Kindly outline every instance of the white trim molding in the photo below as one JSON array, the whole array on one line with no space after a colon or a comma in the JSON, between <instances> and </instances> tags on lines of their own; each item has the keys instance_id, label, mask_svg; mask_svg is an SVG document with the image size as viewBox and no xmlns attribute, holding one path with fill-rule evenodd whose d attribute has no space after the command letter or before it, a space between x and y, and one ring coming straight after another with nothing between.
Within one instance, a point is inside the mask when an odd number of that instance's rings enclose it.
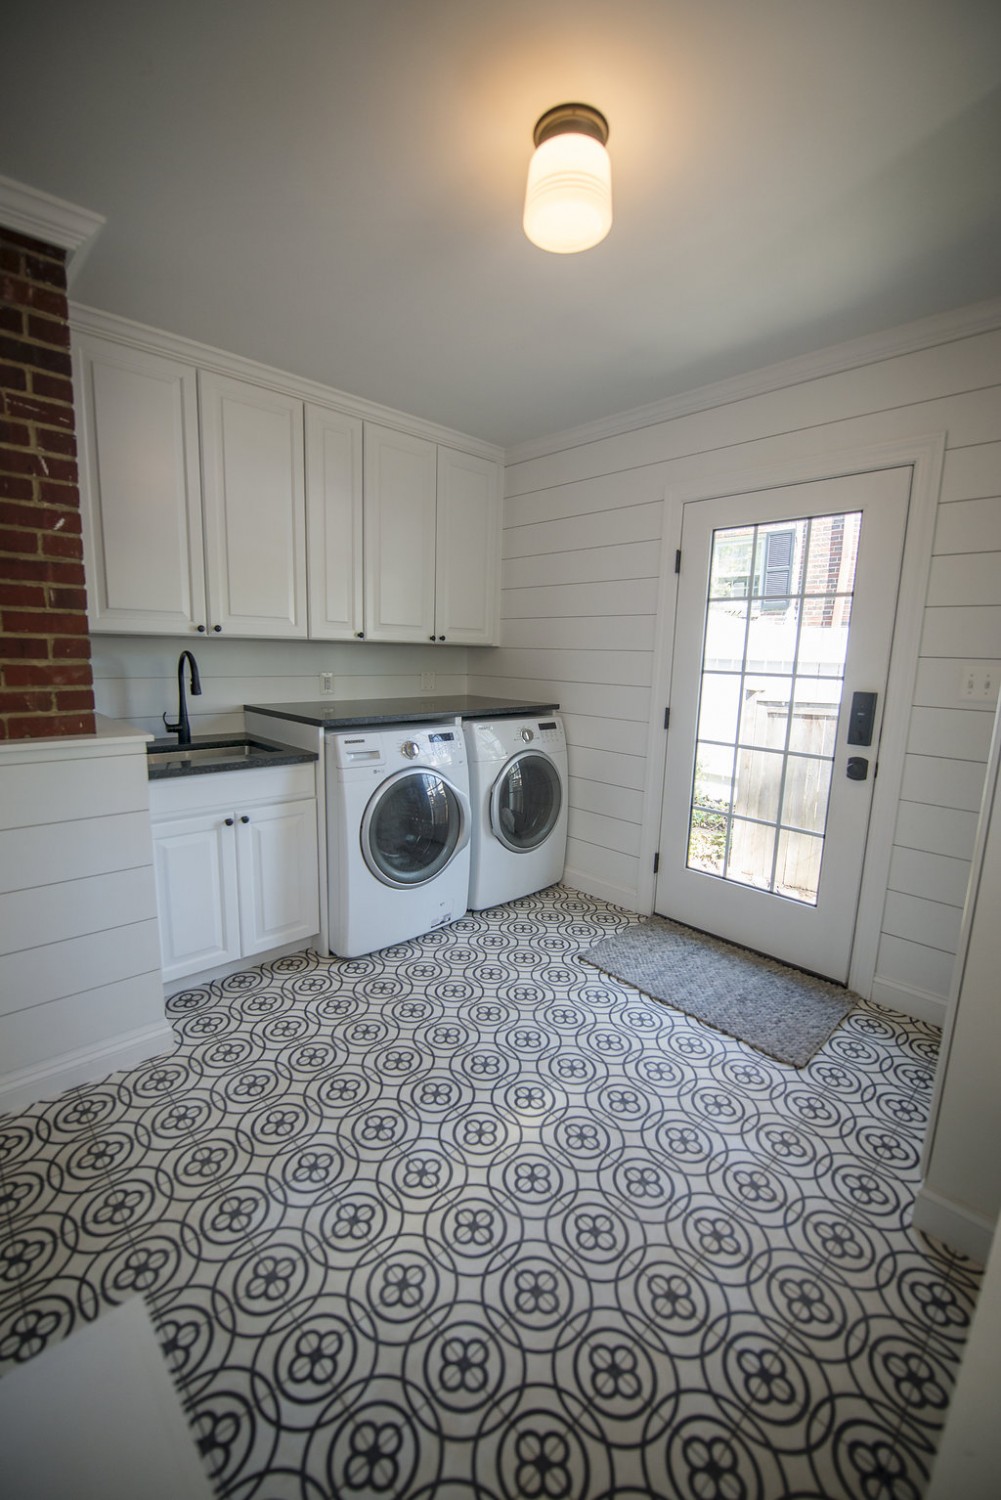
<instances>
[{"instance_id":1,"label":"white trim molding","mask_svg":"<svg viewBox=\"0 0 1001 1500\"><path fill-rule=\"evenodd\" d=\"M331 408L368 421L375 422L497 463L504 462L503 448L434 423L208 345L81 304L70 303L70 332L104 338L142 351L165 356L212 373L232 377L308 402Z\"/></svg>"},{"instance_id":2,"label":"white trim molding","mask_svg":"<svg viewBox=\"0 0 1001 1500\"><path fill-rule=\"evenodd\" d=\"M120 1034L103 1043L56 1056L34 1066L0 1076L0 1111L20 1112L41 1100L57 1097L68 1089L87 1083L93 1083L113 1072L134 1067L148 1059L173 1053L177 1046L177 1039L169 1022L165 1020L135 1031Z\"/></svg>"},{"instance_id":3,"label":"white trim molding","mask_svg":"<svg viewBox=\"0 0 1001 1500\"><path fill-rule=\"evenodd\" d=\"M942 1241L951 1248L965 1254L981 1264L986 1263L996 1227L994 1223L968 1207L951 1201L923 1185L917 1193L912 1218L913 1229Z\"/></svg>"},{"instance_id":4,"label":"white trim molding","mask_svg":"<svg viewBox=\"0 0 1001 1500\"><path fill-rule=\"evenodd\" d=\"M507 450L505 461L508 467L673 420L879 362L1001 328L1001 297L926 317L897 328L866 335L665 398L656 402L523 443Z\"/></svg>"},{"instance_id":5,"label":"white trim molding","mask_svg":"<svg viewBox=\"0 0 1001 1500\"><path fill-rule=\"evenodd\" d=\"M106 222L103 216L42 191L0 175L0 224L11 230L66 250L68 265Z\"/></svg>"}]
</instances>

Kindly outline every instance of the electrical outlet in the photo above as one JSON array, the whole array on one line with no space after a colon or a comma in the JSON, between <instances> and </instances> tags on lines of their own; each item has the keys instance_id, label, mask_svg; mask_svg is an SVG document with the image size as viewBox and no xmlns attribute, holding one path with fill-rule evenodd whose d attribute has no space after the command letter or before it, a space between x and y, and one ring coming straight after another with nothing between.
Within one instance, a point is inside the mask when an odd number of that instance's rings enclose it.
<instances>
[{"instance_id":1,"label":"electrical outlet","mask_svg":"<svg viewBox=\"0 0 1001 1500\"><path fill-rule=\"evenodd\" d=\"M432 671L425 671L420 674L420 690L423 692L433 692L435 689L435 673Z\"/></svg>"},{"instance_id":2,"label":"electrical outlet","mask_svg":"<svg viewBox=\"0 0 1001 1500\"><path fill-rule=\"evenodd\" d=\"M994 664L981 661L965 662L961 668L959 697L963 700L986 701L993 701L997 695L998 681L998 669Z\"/></svg>"},{"instance_id":3,"label":"electrical outlet","mask_svg":"<svg viewBox=\"0 0 1001 1500\"><path fill-rule=\"evenodd\" d=\"M334 674L326 672L319 674L320 689L321 695L332 695L334 692Z\"/></svg>"}]
</instances>

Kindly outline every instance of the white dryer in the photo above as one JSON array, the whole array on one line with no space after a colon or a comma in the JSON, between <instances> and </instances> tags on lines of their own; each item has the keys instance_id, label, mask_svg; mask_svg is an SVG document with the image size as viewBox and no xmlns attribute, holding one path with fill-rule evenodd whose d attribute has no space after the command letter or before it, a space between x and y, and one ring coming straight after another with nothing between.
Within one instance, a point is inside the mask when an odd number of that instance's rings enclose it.
<instances>
[{"instance_id":1,"label":"white dryer","mask_svg":"<svg viewBox=\"0 0 1001 1500\"><path fill-rule=\"evenodd\" d=\"M563 724L558 715L548 713L533 717L516 716L490 720L467 720L464 724L469 771L470 797L473 815L469 907L475 910L491 907L552 885L562 878L566 856L568 762Z\"/></svg>"},{"instance_id":2,"label":"white dryer","mask_svg":"<svg viewBox=\"0 0 1001 1500\"><path fill-rule=\"evenodd\" d=\"M328 834L329 938L331 950L342 957L354 957L401 942L459 919L467 909L471 823L464 738L459 723L399 725L329 733L325 738Z\"/></svg>"}]
</instances>

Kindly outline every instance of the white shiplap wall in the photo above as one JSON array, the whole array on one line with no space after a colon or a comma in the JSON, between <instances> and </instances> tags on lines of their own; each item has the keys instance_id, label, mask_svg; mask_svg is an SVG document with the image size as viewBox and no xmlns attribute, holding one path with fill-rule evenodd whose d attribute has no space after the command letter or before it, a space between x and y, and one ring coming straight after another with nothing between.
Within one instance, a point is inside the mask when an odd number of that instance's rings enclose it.
<instances>
[{"instance_id":1,"label":"white shiplap wall","mask_svg":"<svg viewBox=\"0 0 1001 1500\"><path fill-rule=\"evenodd\" d=\"M857 361L818 359L816 372L798 367L796 381L763 380L761 393L734 398L731 388L678 415L645 413L644 425L588 440L586 429L508 465L503 568L503 644L499 652L470 651L469 690L506 696L524 693L560 700L566 713L571 773L567 880L585 890L649 911L653 878L640 861L645 827L659 822L661 793L650 748L664 708L656 651L672 598L665 576L677 537L662 534L670 492L710 493L719 474L749 475L768 466L805 465L818 477L837 469L837 454L882 443L901 445L944 434L946 449L915 691L873 989L876 998L937 1020L944 1010L966 886L996 694L981 703L960 699L960 673L965 661L1001 668L1001 335L999 310L983 332L950 338L939 320L933 347L917 347L921 335L901 341L912 350L881 359L859 344Z\"/></svg>"},{"instance_id":2,"label":"white shiplap wall","mask_svg":"<svg viewBox=\"0 0 1001 1500\"><path fill-rule=\"evenodd\" d=\"M331 672L335 678L331 701L375 697L384 698L466 692L467 650L461 647L265 640L201 637L185 638L96 635L92 638L95 701L99 711L163 736L162 712L175 721L178 701L177 664L180 652L188 648L196 656L203 693L193 698L184 682L193 734L226 734L243 732L243 704L313 701L320 699L320 673ZM421 678L430 673L434 688L422 689Z\"/></svg>"},{"instance_id":3,"label":"white shiplap wall","mask_svg":"<svg viewBox=\"0 0 1001 1500\"><path fill-rule=\"evenodd\" d=\"M101 725L96 736L11 742L0 747L0 1110L17 1109L74 1085L174 1048L174 1038L164 1012L148 801L145 743L125 726Z\"/></svg>"}]
</instances>

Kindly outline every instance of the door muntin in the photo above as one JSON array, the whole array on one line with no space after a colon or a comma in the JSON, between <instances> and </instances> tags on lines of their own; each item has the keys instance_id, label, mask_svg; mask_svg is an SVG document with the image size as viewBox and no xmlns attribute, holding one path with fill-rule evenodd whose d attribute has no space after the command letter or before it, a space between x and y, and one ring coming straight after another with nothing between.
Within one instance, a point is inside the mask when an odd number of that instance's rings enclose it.
<instances>
[{"instance_id":1,"label":"door muntin","mask_svg":"<svg viewBox=\"0 0 1001 1500\"><path fill-rule=\"evenodd\" d=\"M557 768L549 757L532 750L526 750L517 754L507 762L493 785L490 798L490 824L493 834L505 848L516 853L530 852L544 843L556 826L562 807L562 788Z\"/></svg>"},{"instance_id":2,"label":"door muntin","mask_svg":"<svg viewBox=\"0 0 1001 1500\"><path fill-rule=\"evenodd\" d=\"M435 770L417 767L400 771L379 786L365 810L360 831L361 850L369 871L385 885L403 890L423 885L440 875L469 841L469 804L465 794Z\"/></svg>"},{"instance_id":3,"label":"door muntin","mask_svg":"<svg viewBox=\"0 0 1001 1500\"><path fill-rule=\"evenodd\" d=\"M862 516L859 511L712 530L687 868L816 906L835 754Z\"/></svg>"}]
</instances>

